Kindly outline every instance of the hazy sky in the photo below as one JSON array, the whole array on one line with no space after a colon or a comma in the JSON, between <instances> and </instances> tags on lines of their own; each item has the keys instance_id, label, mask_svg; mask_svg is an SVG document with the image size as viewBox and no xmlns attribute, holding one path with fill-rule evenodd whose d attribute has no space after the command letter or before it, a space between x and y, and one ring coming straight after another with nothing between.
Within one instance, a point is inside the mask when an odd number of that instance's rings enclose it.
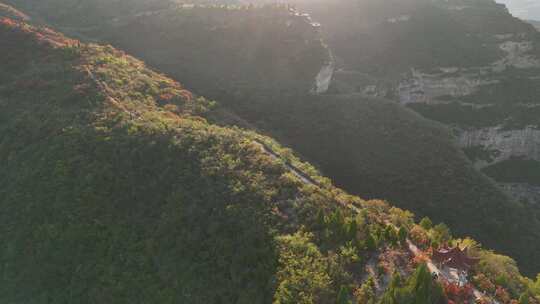
<instances>
[{"instance_id":1,"label":"hazy sky","mask_svg":"<svg viewBox=\"0 0 540 304\"><path fill-rule=\"evenodd\" d=\"M496 0L496 2L502 3L506 4L512 14L517 17L524 19L540 20L540 0Z\"/></svg>"}]
</instances>

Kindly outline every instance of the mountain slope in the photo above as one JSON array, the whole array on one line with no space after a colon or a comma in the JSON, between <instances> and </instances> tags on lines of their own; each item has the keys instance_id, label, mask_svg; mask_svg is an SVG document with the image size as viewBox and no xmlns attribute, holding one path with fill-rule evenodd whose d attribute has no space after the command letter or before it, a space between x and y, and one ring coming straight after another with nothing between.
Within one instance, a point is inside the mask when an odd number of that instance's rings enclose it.
<instances>
[{"instance_id":1,"label":"mountain slope","mask_svg":"<svg viewBox=\"0 0 540 304\"><path fill-rule=\"evenodd\" d=\"M343 14L358 14L358 7L349 7L346 2L335 11L323 8L324 13L335 12L337 27L344 21L384 22L381 31L383 40L370 43L343 35L336 35L345 48L358 47L368 56L357 58L357 51L342 50L335 41L329 40L339 56L356 60L354 66L363 68L361 72L336 71L329 94L318 96L307 94L325 57L323 44L318 40L317 28L306 16L281 6L247 7L184 6L117 17L94 30L93 34L131 52L178 79L183 79L200 93L220 101L229 123L257 129L267 132L298 151L351 193L374 198L388 198L422 216L428 215L439 221L447 221L458 234L471 233L483 242L515 257L533 273L539 268L534 255L540 249L530 244L540 244L538 215L529 207L513 202L496 186L475 170L455 145L448 131L391 103L370 101L365 95L392 98L400 95L391 86L399 82L397 75L408 68L399 62L400 58L406 58L405 64L413 63L428 67L443 59L450 64L484 62L501 54L492 40L490 52L485 52L475 37L462 36L460 32L471 29L481 33L483 24L495 25L494 32L501 25L490 15L480 15L482 20L464 24L461 15L450 17L444 14L450 8L427 1L412 0L387 3L363 1L366 10L374 6L379 14L365 12L365 18L342 18ZM399 18L403 11L415 10L420 2L422 6L418 13L421 22L394 32L388 19ZM447 21L459 27L448 27L449 34L466 55L457 56L443 44L439 46L440 31ZM438 26L410 41L401 41L407 35L436 21ZM505 19L504 25L521 30L530 28L517 21ZM324 21L323 32L332 29L332 20L327 20L316 14L317 20ZM222 115L211 115L212 119L220 123L226 120ZM356 31L356 24L346 24L344 29ZM350 94L350 87L360 92L344 97L337 93ZM426 56L426 50L435 52L439 56ZM473 15L484 7L475 4ZM33 1L13 1L27 6ZM497 12L498 6L488 5L489 10ZM334 87L340 86L348 89L342 92ZM382 55L397 50L391 57ZM53 11L54 6L51 2L47 9ZM231 110L242 119L229 114Z\"/></svg>"},{"instance_id":2,"label":"mountain slope","mask_svg":"<svg viewBox=\"0 0 540 304\"><path fill-rule=\"evenodd\" d=\"M143 27L149 34L163 29L161 15L128 23L112 41L132 51L175 77L182 77L186 66L201 72L203 85L195 86L199 91L219 100L227 107L260 129L268 132L299 152L312 162L316 164L338 184L353 193L372 198L387 198L397 202L400 207L410 209L421 215L428 215L439 221L446 221L457 233L471 233L489 245L522 258L523 263L529 265L533 250L519 255L534 240L540 238L535 227L539 227L538 220L533 216L525 227L521 226L509 229L499 223L517 223L523 214L528 214L522 207L509 202L508 198L494 185L475 171L452 142L452 138L443 129L405 111L394 105L382 102L384 106L360 96L344 98L329 96L315 96L287 91L291 84L261 88L260 84L238 87L234 84L223 85L223 90L217 91L208 86L216 76L230 74L209 72L204 65L191 60L175 60L176 56L162 56L157 60L140 39L130 38L129 33L140 33ZM160 49L168 49L173 53L185 47L176 47L184 40L174 39L174 43L163 44L166 39L160 38L149 43ZM181 27L173 27L164 29L165 37L172 39L170 34ZM199 47L203 49L216 49L212 42ZM266 61L259 60L248 64L258 66ZM308 85L295 86L307 91ZM161 64L163 60L175 63ZM138 47L133 48L133 43L138 43ZM276 65L279 61L269 60Z\"/></svg>"},{"instance_id":3,"label":"mountain slope","mask_svg":"<svg viewBox=\"0 0 540 304\"><path fill-rule=\"evenodd\" d=\"M210 125L201 116L213 103L192 95L175 82L144 67L142 63L110 47L80 44L46 28L37 28L8 19L0 19L0 40L11 42L0 48L1 83L0 92L0 161L3 169L0 174L1 235L0 298L4 302L31 303L111 303L243 303L328 302L336 298L341 284L360 284L359 278L350 274L353 261L340 252L342 245L366 256L376 248L365 249L365 235L338 234L355 219L342 204L363 203L328 185L327 181L313 173L321 187L305 184L291 173L283 161L263 152L260 141L278 151L279 147L268 139L252 133ZM365 217L361 226L364 234L382 225ZM316 221L318 217L338 215L331 227ZM290 156L288 162L296 163L307 173L315 170ZM332 265L329 269L318 265Z\"/></svg>"},{"instance_id":4,"label":"mountain slope","mask_svg":"<svg viewBox=\"0 0 540 304\"><path fill-rule=\"evenodd\" d=\"M1 48L2 82L1 95L1 128L2 196L2 296L4 301L41 302L53 299L57 304L76 299L91 303L118 301L174 301L198 303L219 298L232 302L248 299L267 302L271 287L270 276L275 270L277 256L270 237L271 210L280 201L299 190L276 179L285 171L236 131L212 127L199 118L181 117L158 106L161 98L165 99L183 115L193 113L191 106L206 107L203 99L193 99L174 82L147 70L140 63L110 48L95 46L76 46L61 36L4 20L1 29L1 40L14 42ZM266 170L277 184L269 186L266 176L260 174ZM208 284L220 284L213 294L205 290ZM239 295L240 287L252 287ZM240 254L238 247L246 248Z\"/></svg>"},{"instance_id":5,"label":"mountain slope","mask_svg":"<svg viewBox=\"0 0 540 304\"><path fill-rule=\"evenodd\" d=\"M358 92L370 95L389 97L417 111L426 117L445 123L455 129L459 143L477 167L488 173L493 172L488 167L502 161L510 162L517 157L537 162L538 156L537 111L540 34L530 25L510 15L505 7L492 1L431 1L413 0L396 3L365 0L357 4L348 1L336 2L330 6L331 15L325 3L304 3L326 26L326 34L335 53L342 61L342 70L335 75L333 89L342 94ZM362 22L346 21L334 17L344 14L360 14Z\"/></svg>"},{"instance_id":6,"label":"mountain slope","mask_svg":"<svg viewBox=\"0 0 540 304\"><path fill-rule=\"evenodd\" d=\"M343 95L354 94L369 97L385 97L411 108L427 118L439 121L452 128L457 137L457 142L478 169L494 178L513 198L525 205L522 212L533 214L525 221L538 223L538 188L535 184L538 143L537 122L538 50L539 34L532 26L510 15L505 7L492 1L424 1L420 0L400 1L377 1L365 0L360 2L346 1L324 2L297 2L300 7L311 12L323 25L324 35L339 64L331 85L330 92ZM521 176L515 177L523 163L532 163ZM497 219L511 224L522 216L511 217ZM509 167L513 174L500 174Z\"/></svg>"},{"instance_id":7,"label":"mountain slope","mask_svg":"<svg viewBox=\"0 0 540 304\"><path fill-rule=\"evenodd\" d=\"M363 302L376 301L382 296L397 303L435 303L441 303L456 296L442 288L423 265L425 260L412 255L406 247L407 234L426 251L443 241L471 245L482 262L471 274L489 282L502 278L498 285L507 297L515 299L522 293L530 293L532 304L540 293L540 283L522 278L512 260L481 249L471 240L453 240L444 226L415 225L411 214L379 201L363 201L335 188L312 167L302 162L270 139L251 132L212 125L203 118L215 105L203 98L195 96L177 83L148 69L140 62L111 47L83 44L50 30L2 18L0 22L0 39L11 42L0 48L1 83L0 92L0 162L0 205L3 211L0 215L0 298L2 302L31 303L327 303L351 300Z\"/></svg>"}]
</instances>

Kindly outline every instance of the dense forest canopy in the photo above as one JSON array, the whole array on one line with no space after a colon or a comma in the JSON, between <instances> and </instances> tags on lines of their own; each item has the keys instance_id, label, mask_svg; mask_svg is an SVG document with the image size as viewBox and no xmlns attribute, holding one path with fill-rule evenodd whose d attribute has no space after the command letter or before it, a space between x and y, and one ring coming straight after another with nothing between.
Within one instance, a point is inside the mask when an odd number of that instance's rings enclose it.
<instances>
[{"instance_id":1,"label":"dense forest canopy","mask_svg":"<svg viewBox=\"0 0 540 304\"><path fill-rule=\"evenodd\" d=\"M255 134L210 125L200 115L212 108L212 103L185 90L177 83L145 68L142 63L110 47L83 45L47 29L40 29L3 18L0 27L0 39L12 42L1 49L1 131L0 160L4 169L1 174L2 238L2 280L0 297L3 301L25 303L44 302L65 303L132 302L249 303L265 303L296 286L279 286L280 282L291 279L286 274L278 281L275 273L288 271L287 248L286 235L301 229L308 233L317 212L330 212L340 208L335 200L351 203L360 200L345 195L330 186L326 189L304 187L288 173L283 164L262 152L254 140L269 141ZM336 288L328 285L317 286L308 296L332 297ZM345 275L344 265L336 264L333 275ZM314 246L307 237L296 241L299 246ZM323 264L331 257L325 252L318 257ZM327 276L325 269L313 269ZM219 287L210 291L205 289L210 285ZM339 248L340 242L326 248ZM297 219L287 221L286 214Z\"/></svg>"},{"instance_id":2,"label":"dense forest canopy","mask_svg":"<svg viewBox=\"0 0 540 304\"><path fill-rule=\"evenodd\" d=\"M306 93L311 89L320 66L328 60L328 51L320 38L325 38L339 56L347 60L347 52L340 49L339 39L343 38L344 46L358 45L367 56L361 67L368 70L372 62L378 69L388 66L394 72L403 70L401 63L431 66L433 58L454 63L470 58L472 63L500 56L498 51L478 53L481 42L464 41L460 31L465 28L481 33L485 23L525 30L531 27L517 20L505 18L495 23L497 15L473 13L485 8L498 13L498 6L491 0L462 3L474 4L471 15L447 15L444 5L462 5L460 1L449 2L412 0L386 2L363 0L356 5L349 1L337 1L323 6L318 2L298 6L309 10L316 21L324 22L322 33L303 17L290 12L288 5L209 5L195 6L173 5L166 9L157 7L150 12L136 4L129 6L134 10L130 15L119 2L108 6L108 15L96 11L94 25L73 23L71 19L45 18L55 25L85 37L107 41L140 57L152 65L182 81L197 92L219 101L220 106L208 117L216 123L258 129L271 135L296 150L327 174L339 185L351 192L369 198L385 198L420 215L447 222L458 234L471 234L486 244L515 257L534 274L538 262L535 255L540 245L540 222L537 211L512 201L491 181L473 167L460 149L456 147L449 131L395 104L357 94L342 96L338 93L315 96ZM388 43L371 43L341 35L352 30L363 31L374 37L389 40L398 51L392 53L397 61L392 63L385 54ZM417 21L396 31L387 26L373 27L389 17L413 11L418 15ZM41 6L29 0L10 0L41 17L45 11L56 16L55 7L64 7L63 3L43 2ZM86 14L86 10L79 2L66 16ZM410 42L410 49L401 38L412 33L419 40ZM106 3L87 1L84 5L93 5L98 8L107 7ZM334 18L334 16L361 14L362 18ZM466 48L455 52L455 41ZM425 35L415 34L420 29L431 31ZM439 30L450 31L449 35L440 35ZM393 92L389 91L384 97L392 99ZM332 40L325 36L333 29ZM431 53L422 55L423 50Z\"/></svg>"},{"instance_id":3,"label":"dense forest canopy","mask_svg":"<svg viewBox=\"0 0 540 304\"><path fill-rule=\"evenodd\" d=\"M398 185L403 177L388 170L376 171L366 163L412 170L388 149L401 151L393 139L428 148L427 142L437 142L440 148L432 154L451 152L446 157L456 163L444 164L446 177L465 180L465 188L454 187L457 208L477 210L459 235L470 232L507 251L523 251L522 261L534 261L535 221L522 206L506 201L490 181L478 174L450 142L447 130L385 100L287 93L280 100L240 92L236 101L230 96L216 102L203 97L112 46L79 42L47 27L31 25L24 14L11 7L0 4L0 41L9 41L0 47L0 208L0 301L8 303L435 303L462 303L495 299L502 303L540 303L540 281L521 276L515 260L484 248L470 238L453 237L448 227L425 218L418 222L414 214L379 200L365 200L342 191L310 164L300 161L295 153L247 127L265 129L283 139L292 133L289 144L328 171L341 161L323 143L346 142L349 137L359 136L357 151L364 160L358 169L369 174L359 184L369 184L362 191L385 187L377 176L386 173ZM462 287L433 276L430 262L434 249L457 245L480 262L468 271L469 283ZM463 226L451 219L465 216L444 205L431 207L448 214L451 226ZM444 203L446 189L436 189L431 201ZM412 201L422 198L412 191L420 186L404 183ZM380 143L370 137L377 132L389 139ZM467 202L474 189L483 201ZM418 158L427 168L442 164ZM335 136L347 128L354 134ZM507 241L520 237L512 249ZM531 219L527 227L520 223L525 217ZM404 124L412 131L398 133ZM256 105L269 116L254 112ZM308 154L310 148L324 155ZM297 141L294 136L304 136L305 142ZM245 129L229 125L233 120ZM249 95L254 104L246 104ZM530 251L522 250L527 242ZM412 152L403 148L404 156ZM496 215L506 213L504 220Z\"/></svg>"}]
</instances>

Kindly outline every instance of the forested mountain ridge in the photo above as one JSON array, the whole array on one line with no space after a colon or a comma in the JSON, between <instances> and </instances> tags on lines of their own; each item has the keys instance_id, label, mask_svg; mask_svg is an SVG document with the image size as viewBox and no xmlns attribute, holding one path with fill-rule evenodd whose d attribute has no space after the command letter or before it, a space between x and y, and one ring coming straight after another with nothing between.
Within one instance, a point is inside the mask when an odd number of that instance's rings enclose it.
<instances>
[{"instance_id":1,"label":"forested mountain ridge","mask_svg":"<svg viewBox=\"0 0 540 304\"><path fill-rule=\"evenodd\" d=\"M319 39L317 17L311 22L309 17L284 5L254 6L183 5L152 11L140 11L125 15L122 10L118 17L90 26L86 23L77 28L73 16L66 21L55 19L55 26L68 28L72 32L108 41L118 47L126 49L172 76L183 81L198 92L220 101L220 108L234 118L226 120L213 114L212 119L219 123L238 124L266 132L297 151L332 178L335 183L351 192L367 198L385 198L420 215L448 223L458 235L471 234L489 246L513 256L533 274L538 269L536 257L540 226L536 212L527 206L512 202L492 181L476 171L453 141L451 133L440 125L427 120L397 105L374 96L362 87L360 94L340 94L339 90L316 96L307 93L313 85L316 73L328 58L327 51ZM32 0L10 0L20 5L32 8L33 15L40 17L53 13L60 4L49 0L47 5L36 6ZM411 0L388 6L396 10L419 1ZM343 82L338 79L348 71L338 72L333 77L332 86ZM74 16L85 13L78 7L73 12ZM115 10L111 7L108 16ZM392 99L392 94L383 96ZM96 1L85 1L88 5Z\"/></svg>"},{"instance_id":2,"label":"forested mountain ridge","mask_svg":"<svg viewBox=\"0 0 540 304\"><path fill-rule=\"evenodd\" d=\"M0 19L0 40L11 42L0 47L1 82L0 93L0 162L3 168L0 174L1 236L1 278L0 297L2 301L22 303L101 303L105 302L126 303L265 303L282 300L281 294L294 302L336 297L339 286L333 286L327 270L304 263L289 271L307 271L289 278L288 258L288 244L292 244L301 259L305 250L320 264L335 258L311 243L309 231L299 225L313 225L317 212L324 214L340 209L337 200L346 203L361 202L329 186L325 189L303 186L280 162L265 154L254 140L272 142L260 136L235 129L220 128L209 124L200 115L211 107L212 103L193 95L175 82L145 68L142 63L110 47L81 44L45 28L37 28L9 19ZM336 264L332 274L345 275L344 265ZM306 286L295 285L297 279L313 282ZM289 294L298 287L304 294Z\"/></svg>"},{"instance_id":3,"label":"forested mountain ridge","mask_svg":"<svg viewBox=\"0 0 540 304\"><path fill-rule=\"evenodd\" d=\"M482 261L472 274L475 284L497 299L526 298L533 303L540 293L540 283L521 277L513 261L480 248L473 240L453 240L445 225L432 226L427 218L415 225L411 214L380 201L364 201L335 188L312 167L304 163L270 139L254 133L210 124L204 118L215 107L214 103L193 94L171 79L147 69L143 63L109 46L80 43L51 30L0 16L0 39L11 43L0 46L0 163L3 169L0 173L0 273L0 299L5 302L28 303L272 303L345 303L349 301L395 303L445 303L471 297L469 287L461 289L434 281L420 258L414 258L402 242L407 235L428 254L431 247L444 242L467 245ZM315 183L305 183L291 172L290 166L301 169Z\"/></svg>"},{"instance_id":4,"label":"forested mountain ridge","mask_svg":"<svg viewBox=\"0 0 540 304\"><path fill-rule=\"evenodd\" d=\"M10 1L35 13L36 17L78 37L109 42L136 56L142 57L156 67L168 73L172 70L184 76L184 83L195 90L211 96L220 96L224 94L239 95L259 93L269 95L277 91L306 91L311 89L320 67L328 58L328 52L321 43L317 28L304 17L291 11L287 5L240 5L236 6L175 4L171 1L158 0L142 5L145 1L119 1L112 3L91 0L79 2L70 6L52 1ZM77 18L85 20L77 23Z\"/></svg>"}]
</instances>

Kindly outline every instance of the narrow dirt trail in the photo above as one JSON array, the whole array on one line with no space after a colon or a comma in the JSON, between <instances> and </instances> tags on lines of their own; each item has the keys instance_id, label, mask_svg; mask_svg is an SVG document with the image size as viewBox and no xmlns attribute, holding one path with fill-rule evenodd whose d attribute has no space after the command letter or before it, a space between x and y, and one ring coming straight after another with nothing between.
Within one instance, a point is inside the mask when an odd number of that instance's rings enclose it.
<instances>
[{"instance_id":1,"label":"narrow dirt trail","mask_svg":"<svg viewBox=\"0 0 540 304\"><path fill-rule=\"evenodd\" d=\"M320 186L320 184L316 181L303 172L292 165L286 162L283 162L287 169L303 182L307 184L313 185L316 186ZM254 142L267 154L271 156L273 159L278 160L282 160L280 156L276 153L268 146L264 143L256 140Z\"/></svg>"}]
</instances>

